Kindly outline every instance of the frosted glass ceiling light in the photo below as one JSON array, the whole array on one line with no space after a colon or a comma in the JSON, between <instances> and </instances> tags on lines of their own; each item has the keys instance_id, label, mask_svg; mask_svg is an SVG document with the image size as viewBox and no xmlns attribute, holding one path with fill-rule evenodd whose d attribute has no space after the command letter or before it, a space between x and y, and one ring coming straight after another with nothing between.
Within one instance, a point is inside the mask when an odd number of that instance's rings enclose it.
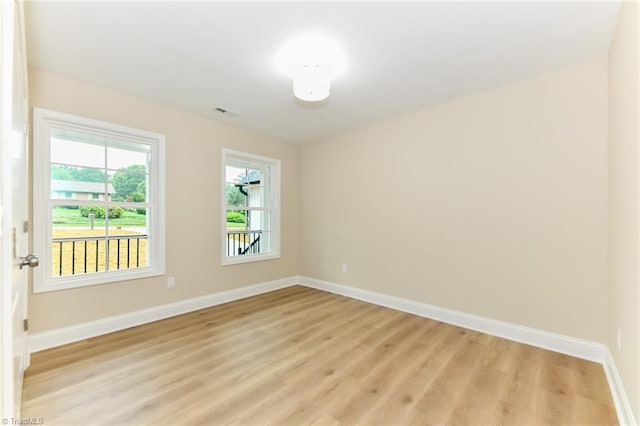
<instances>
[{"instance_id":1,"label":"frosted glass ceiling light","mask_svg":"<svg viewBox=\"0 0 640 426\"><path fill-rule=\"evenodd\" d=\"M295 96L300 99L306 101L320 101L327 98L330 93L330 80L326 68L323 69L320 65L305 65L296 71L296 75L293 76L293 91Z\"/></svg>"},{"instance_id":2,"label":"frosted glass ceiling light","mask_svg":"<svg viewBox=\"0 0 640 426\"><path fill-rule=\"evenodd\" d=\"M301 100L311 102L320 101L327 98L330 93L330 81L343 73L346 65L345 55L335 41L318 35L307 35L296 38L282 47L277 53L275 59L276 67L280 72L293 80L293 91L295 96Z\"/></svg>"}]
</instances>

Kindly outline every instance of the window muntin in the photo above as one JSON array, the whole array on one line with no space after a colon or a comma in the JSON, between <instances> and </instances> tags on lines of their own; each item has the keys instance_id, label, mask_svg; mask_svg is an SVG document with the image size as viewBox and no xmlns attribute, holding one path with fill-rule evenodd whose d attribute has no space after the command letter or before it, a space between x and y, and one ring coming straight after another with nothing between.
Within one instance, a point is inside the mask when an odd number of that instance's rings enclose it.
<instances>
[{"instance_id":1,"label":"window muntin","mask_svg":"<svg viewBox=\"0 0 640 426\"><path fill-rule=\"evenodd\" d=\"M39 292L97 284L163 274L164 268L164 137L161 135L51 111L35 109L34 156L34 246L41 255L41 266L34 271L34 291Z\"/></svg>"},{"instance_id":2,"label":"window muntin","mask_svg":"<svg viewBox=\"0 0 640 426\"><path fill-rule=\"evenodd\" d=\"M278 204L280 187L280 160L229 150L223 150L223 174L222 203L223 226L222 263L224 265L276 258L280 256L280 239L279 230L280 220Z\"/></svg>"}]
</instances>

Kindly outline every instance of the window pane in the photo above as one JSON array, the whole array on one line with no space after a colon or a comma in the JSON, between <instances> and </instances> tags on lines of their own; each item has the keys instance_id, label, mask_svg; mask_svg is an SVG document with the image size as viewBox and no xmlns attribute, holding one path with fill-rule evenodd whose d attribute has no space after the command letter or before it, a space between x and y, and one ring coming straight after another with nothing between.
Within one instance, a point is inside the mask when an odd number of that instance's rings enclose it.
<instances>
[{"instance_id":1,"label":"window pane","mask_svg":"<svg viewBox=\"0 0 640 426\"><path fill-rule=\"evenodd\" d=\"M230 229L247 229L247 210L227 210L226 216L227 228Z\"/></svg>"},{"instance_id":2,"label":"window pane","mask_svg":"<svg viewBox=\"0 0 640 426\"><path fill-rule=\"evenodd\" d=\"M114 173L111 178L111 182L115 192L113 197L113 201L143 202L147 200L147 189L148 175L144 173L143 166L133 165L125 169L121 169Z\"/></svg>"},{"instance_id":3,"label":"window pane","mask_svg":"<svg viewBox=\"0 0 640 426\"><path fill-rule=\"evenodd\" d=\"M247 169L245 175L244 177L243 175L243 183L253 184L251 185L261 184L263 179L263 174L261 170L255 169Z\"/></svg>"},{"instance_id":4,"label":"window pane","mask_svg":"<svg viewBox=\"0 0 640 426\"><path fill-rule=\"evenodd\" d=\"M226 200L227 206L243 207L247 206L247 192L245 187L231 183L226 182Z\"/></svg>"},{"instance_id":5,"label":"window pane","mask_svg":"<svg viewBox=\"0 0 640 426\"><path fill-rule=\"evenodd\" d=\"M234 166L227 165L226 168L226 182L240 184L259 184L263 180L263 176L264 172L258 169L254 168Z\"/></svg>"},{"instance_id":6,"label":"window pane","mask_svg":"<svg viewBox=\"0 0 640 426\"><path fill-rule=\"evenodd\" d=\"M265 246L265 241L263 237L263 232L257 230L239 229L228 228L226 234L226 252L227 256L241 256L254 254L265 253L265 249L268 245Z\"/></svg>"},{"instance_id":7,"label":"window pane","mask_svg":"<svg viewBox=\"0 0 640 426\"><path fill-rule=\"evenodd\" d=\"M100 272L105 271L105 236L104 217L100 217L98 206L79 208L75 206L59 206L53 208L52 215L53 220L52 227L52 276L64 276Z\"/></svg>"},{"instance_id":8,"label":"window pane","mask_svg":"<svg viewBox=\"0 0 640 426\"><path fill-rule=\"evenodd\" d=\"M51 136L50 159L51 163L57 163L65 165L74 165L86 167L101 168L105 168L105 148L103 144L97 144L99 141L86 142L81 140L91 139L91 136L76 132L54 131ZM54 136L55 133L59 134L59 137Z\"/></svg>"},{"instance_id":9,"label":"window pane","mask_svg":"<svg viewBox=\"0 0 640 426\"><path fill-rule=\"evenodd\" d=\"M251 207L262 207L266 208L270 207L269 204L268 193L267 189L262 185L250 185L244 188L248 195L248 204L247 205Z\"/></svg>"},{"instance_id":10,"label":"window pane","mask_svg":"<svg viewBox=\"0 0 640 426\"><path fill-rule=\"evenodd\" d=\"M121 145L126 145L129 149L118 147L109 146L107 149L107 168L111 170L127 169L132 166L138 166L137 171L144 173L146 173L148 168L148 160L150 153L148 145L144 144L138 144L131 142L128 143L122 142Z\"/></svg>"},{"instance_id":11,"label":"window pane","mask_svg":"<svg viewBox=\"0 0 640 426\"><path fill-rule=\"evenodd\" d=\"M247 223L247 228L251 230L258 231L269 231L271 227L270 222L270 211L252 210L248 212Z\"/></svg>"}]
</instances>

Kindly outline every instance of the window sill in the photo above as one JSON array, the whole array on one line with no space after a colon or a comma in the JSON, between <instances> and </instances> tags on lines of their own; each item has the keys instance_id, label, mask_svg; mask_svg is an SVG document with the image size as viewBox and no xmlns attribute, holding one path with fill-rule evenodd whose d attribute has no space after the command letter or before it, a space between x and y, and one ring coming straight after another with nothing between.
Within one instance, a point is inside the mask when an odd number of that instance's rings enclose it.
<instances>
[{"instance_id":1,"label":"window sill","mask_svg":"<svg viewBox=\"0 0 640 426\"><path fill-rule=\"evenodd\" d=\"M223 257L222 262L222 266L228 266L232 265L250 263L276 259L281 258L280 253L268 253L270 254L259 255L239 256L227 257Z\"/></svg>"},{"instance_id":2,"label":"window sill","mask_svg":"<svg viewBox=\"0 0 640 426\"><path fill-rule=\"evenodd\" d=\"M132 270L112 272L106 272L87 274L86 276L76 275L67 276L47 279L43 285L36 285L34 281L33 293L41 293L99 285L127 281L164 275L164 269L147 267L149 268L136 268L136 270Z\"/></svg>"}]
</instances>

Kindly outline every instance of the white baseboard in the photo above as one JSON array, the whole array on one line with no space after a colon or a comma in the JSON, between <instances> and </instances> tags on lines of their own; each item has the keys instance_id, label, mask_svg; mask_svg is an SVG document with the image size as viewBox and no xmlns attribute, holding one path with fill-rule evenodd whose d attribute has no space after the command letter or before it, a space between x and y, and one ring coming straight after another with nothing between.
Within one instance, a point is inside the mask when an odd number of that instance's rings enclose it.
<instances>
[{"instance_id":1,"label":"white baseboard","mask_svg":"<svg viewBox=\"0 0 640 426\"><path fill-rule=\"evenodd\" d=\"M588 360L600 363L605 362L605 345L510 323L444 308L406 299L305 277L298 277L301 284L310 287L353 298L439 321L542 348Z\"/></svg>"},{"instance_id":2,"label":"white baseboard","mask_svg":"<svg viewBox=\"0 0 640 426\"><path fill-rule=\"evenodd\" d=\"M620 376L617 369L612 355L609 349L606 349L606 355L603 365L611 393L617 412L620 425L627 426L633 426L638 424L636 422Z\"/></svg>"},{"instance_id":3,"label":"white baseboard","mask_svg":"<svg viewBox=\"0 0 640 426\"><path fill-rule=\"evenodd\" d=\"M159 320L209 307L291 286L298 283L298 277L290 277L282 279L258 284L221 292L124 314L40 333L29 335L28 340L28 351L32 353L74 342Z\"/></svg>"}]
</instances>

